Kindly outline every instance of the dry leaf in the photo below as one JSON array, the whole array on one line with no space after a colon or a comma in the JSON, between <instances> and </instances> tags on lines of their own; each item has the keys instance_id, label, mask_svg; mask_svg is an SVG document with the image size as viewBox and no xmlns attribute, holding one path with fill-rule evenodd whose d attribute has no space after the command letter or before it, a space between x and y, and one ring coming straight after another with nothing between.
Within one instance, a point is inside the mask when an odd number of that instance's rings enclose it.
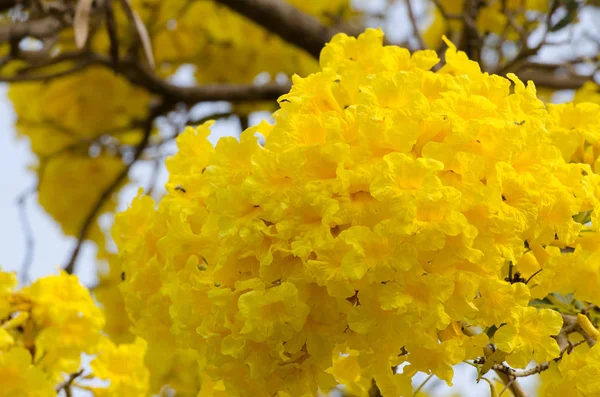
<instances>
[{"instance_id":1,"label":"dry leaf","mask_svg":"<svg viewBox=\"0 0 600 397\"><path fill-rule=\"evenodd\" d=\"M73 25L74 29L75 44L78 49L82 49L85 45L87 41L89 32L90 18L90 14L93 0L79 0L76 7Z\"/></svg>"}]
</instances>

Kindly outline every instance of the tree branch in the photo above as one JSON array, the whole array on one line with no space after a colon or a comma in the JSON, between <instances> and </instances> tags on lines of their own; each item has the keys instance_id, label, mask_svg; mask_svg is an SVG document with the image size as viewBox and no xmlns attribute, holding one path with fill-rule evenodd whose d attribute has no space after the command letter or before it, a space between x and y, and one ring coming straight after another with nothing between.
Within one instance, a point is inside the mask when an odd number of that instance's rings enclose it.
<instances>
[{"instance_id":1,"label":"tree branch","mask_svg":"<svg viewBox=\"0 0 600 397\"><path fill-rule=\"evenodd\" d=\"M301 11L289 3L278 0L217 0L215 1L229 8L279 36L284 40L306 51L314 57L318 59L321 51L325 44L336 34L342 31L354 35L360 32L348 32L349 27L328 27L322 24L314 17Z\"/></svg>"},{"instance_id":2,"label":"tree branch","mask_svg":"<svg viewBox=\"0 0 600 397\"><path fill-rule=\"evenodd\" d=\"M268 84L260 86L252 84L207 84L199 86L186 87L173 85L157 76L150 70L148 66L127 60L123 60L122 64L123 68L123 75L132 83L144 87L153 93L161 96L173 102L182 102L186 104L195 104L200 102L213 101L228 101L233 102L248 101L275 100L289 91L290 85Z\"/></svg>"},{"instance_id":3,"label":"tree branch","mask_svg":"<svg viewBox=\"0 0 600 397\"><path fill-rule=\"evenodd\" d=\"M560 90L565 89L577 89L582 87L585 82L593 80L591 76L585 76L572 74L570 75L561 75L555 71L549 70L546 68L526 68L523 71L516 73L519 78L524 81L532 80L537 87L542 87Z\"/></svg>"},{"instance_id":4,"label":"tree branch","mask_svg":"<svg viewBox=\"0 0 600 397\"><path fill-rule=\"evenodd\" d=\"M118 72L133 84L144 88L150 92L162 97L168 102L175 103L180 102L191 105L201 102L216 101L227 101L231 102L275 100L289 91L290 85L273 83L259 86L252 84L208 84L197 86L177 86L157 76L149 66L135 61L130 57L121 60L116 71L114 61L111 57L96 53L82 51L59 54L55 57L25 68L24 70L35 70L52 65L57 65L63 62L77 62L72 68L44 75L24 73L4 77L0 75L0 81L15 83L28 81L47 80L63 76L93 65L103 66Z\"/></svg>"}]
</instances>

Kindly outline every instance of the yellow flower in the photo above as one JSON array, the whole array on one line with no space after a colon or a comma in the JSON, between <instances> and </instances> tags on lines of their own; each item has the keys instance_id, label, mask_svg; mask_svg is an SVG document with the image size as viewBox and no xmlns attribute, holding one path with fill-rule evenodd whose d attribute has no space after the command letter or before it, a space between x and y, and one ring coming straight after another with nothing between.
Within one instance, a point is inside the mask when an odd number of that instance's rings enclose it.
<instances>
[{"instance_id":1,"label":"yellow flower","mask_svg":"<svg viewBox=\"0 0 600 397\"><path fill-rule=\"evenodd\" d=\"M108 388L96 388L96 395L105 396L147 396L148 392L149 373L147 369L144 365L144 357L148 343L138 337L133 344L122 344L118 346L114 344L109 340L105 340L97 357L91 362L90 366L94 375L100 379L109 381Z\"/></svg>"},{"instance_id":2,"label":"yellow flower","mask_svg":"<svg viewBox=\"0 0 600 397\"><path fill-rule=\"evenodd\" d=\"M359 362L360 351L349 349L343 346L337 346L333 353L338 353L333 358L331 367L327 369L327 372L331 374L339 383L345 385L350 393L361 395L368 391L371 383L369 379L361 376L361 366Z\"/></svg>"},{"instance_id":3,"label":"yellow flower","mask_svg":"<svg viewBox=\"0 0 600 397\"><path fill-rule=\"evenodd\" d=\"M495 325L499 326L503 323L516 320L520 310L528 305L530 298L529 288L523 283L516 283L512 284L496 279L483 279L480 284L480 297L474 300L474 303L479 310L477 314L482 324L489 326Z\"/></svg>"},{"instance_id":4,"label":"yellow flower","mask_svg":"<svg viewBox=\"0 0 600 397\"><path fill-rule=\"evenodd\" d=\"M539 363L546 362L558 357L560 350L556 341L551 336L558 334L562 326L563 321L559 313L555 311L547 309L542 309L538 310L532 307L519 309L516 320L500 328L494 335L494 341L500 350L510 353L507 357L507 362L512 366L519 368L524 368L532 359Z\"/></svg>"},{"instance_id":5,"label":"yellow flower","mask_svg":"<svg viewBox=\"0 0 600 397\"><path fill-rule=\"evenodd\" d=\"M293 332L297 332L301 330L308 314L309 308L306 304L298 300L298 292L293 283L285 282L264 291L256 290L247 292L240 296L238 302L240 315L244 325L239 333L256 342L262 342L268 339L277 340L287 340Z\"/></svg>"},{"instance_id":6,"label":"yellow flower","mask_svg":"<svg viewBox=\"0 0 600 397\"><path fill-rule=\"evenodd\" d=\"M42 370L32 364L32 359L30 354L26 349L19 347L15 347L6 351L0 349L0 383L2 386L2 395L8 397L52 397L56 395L53 385L42 371Z\"/></svg>"},{"instance_id":7,"label":"yellow flower","mask_svg":"<svg viewBox=\"0 0 600 397\"><path fill-rule=\"evenodd\" d=\"M600 385L597 380L600 373L600 357L598 345L595 345L588 350L584 349L576 349L570 354L565 354L558 365L552 365L549 371L542 372L542 386L539 395L545 397L552 397L567 396L581 397L597 395L600 391Z\"/></svg>"},{"instance_id":8,"label":"yellow flower","mask_svg":"<svg viewBox=\"0 0 600 397\"><path fill-rule=\"evenodd\" d=\"M97 349L101 336L100 332L104 325L104 318L100 309L95 304L88 290L80 284L76 276L62 272L58 275L45 277L37 280L31 285L21 290L19 296L31 303L31 311L30 326L37 330L35 337L35 355L36 363L54 376L58 376L62 373L73 373L79 370L81 353L95 353Z\"/></svg>"}]
</instances>

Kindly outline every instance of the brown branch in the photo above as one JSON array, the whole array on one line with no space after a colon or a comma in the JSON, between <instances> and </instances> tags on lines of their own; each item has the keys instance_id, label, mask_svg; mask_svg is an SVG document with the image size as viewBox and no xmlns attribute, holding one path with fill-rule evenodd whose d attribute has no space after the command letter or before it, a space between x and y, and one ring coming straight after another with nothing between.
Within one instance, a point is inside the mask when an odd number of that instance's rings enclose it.
<instances>
[{"instance_id":1,"label":"brown branch","mask_svg":"<svg viewBox=\"0 0 600 397\"><path fill-rule=\"evenodd\" d=\"M325 44L336 34L344 30L353 35L360 32L348 32L348 25L341 29L337 27L328 27L322 24L314 17L301 11L287 2L279 0L215 0L219 3L229 8L279 36L284 40L306 51L314 57L318 59L321 51Z\"/></svg>"},{"instance_id":2,"label":"brown branch","mask_svg":"<svg viewBox=\"0 0 600 397\"><path fill-rule=\"evenodd\" d=\"M259 86L252 84L209 84L197 86L179 86L172 84L158 76L146 64L141 64L130 57L121 60L117 71L133 84L144 88L150 92L164 98L166 102L175 103L180 102L191 105L201 102L218 101L240 102L248 101L275 100L289 91L291 85L271 83ZM46 80L63 76L68 74L93 65L100 65L115 70L115 63L112 57L100 54L82 51L84 52L71 52L60 54L53 58L38 62L30 66L25 67L22 71L30 71L53 65L57 65L63 62L79 62L70 69L44 75L23 73L12 76L0 77L0 81L15 82Z\"/></svg>"},{"instance_id":3,"label":"brown branch","mask_svg":"<svg viewBox=\"0 0 600 397\"><path fill-rule=\"evenodd\" d=\"M69 376L69 377L62 383L57 386L55 390L58 394L61 390L64 390L67 397L71 395L71 386L75 380L83 374L84 370L82 369L70 375Z\"/></svg>"},{"instance_id":4,"label":"brown branch","mask_svg":"<svg viewBox=\"0 0 600 397\"><path fill-rule=\"evenodd\" d=\"M288 92L290 85L268 84L260 86L252 84L209 84L198 86L177 86L170 83L157 76L148 66L136 62L130 58L122 59L120 70L125 78L134 84L145 88L152 93L159 95L167 101L172 103L181 102L187 104L193 104L210 101L228 101L232 102L270 100L275 100L280 96ZM100 64L110 68L113 64L111 59L99 54L89 54L94 63Z\"/></svg>"},{"instance_id":5,"label":"brown branch","mask_svg":"<svg viewBox=\"0 0 600 397\"><path fill-rule=\"evenodd\" d=\"M479 10L478 1L474 0L465 0L463 11L464 19L463 35L462 40L463 48L468 57L476 62L480 62L482 46L483 46L483 41L478 29L477 30L476 22Z\"/></svg>"},{"instance_id":6,"label":"brown branch","mask_svg":"<svg viewBox=\"0 0 600 397\"><path fill-rule=\"evenodd\" d=\"M113 68L118 69L119 65L119 46L117 26L114 17L114 12L113 7L112 0L104 0L104 14L106 23L106 27L109 39L110 45L110 54L113 64Z\"/></svg>"},{"instance_id":7,"label":"brown branch","mask_svg":"<svg viewBox=\"0 0 600 397\"><path fill-rule=\"evenodd\" d=\"M289 91L290 85L268 84L260 86L252 84L209 84L198 86L185 87L173 85L157 76L145 65L133 62L130 60L123 60L122 65L124 68L123 73L126 78L133 83L144 87L153 93L157 94L174 102L182 102L188 104L195 104L200 102L213 101L228 101L233 102L248 101L275 100Z\"/></svg>"},{"instance_id":8,"label":"brown branch","mask_svg":"<svg viewBox=\"0 0 600 397\"><path fill-rule=\"evenodd\" d=\"M527 68L520 72L516 73L519 78L524 81L532 80L537 87L542 87L560 90L563 89L577 89L582 87L585 82L592 80L593 76L571 75L561 75L555 71L549 70L546 68Z\"/></svg>"},{"instance_id":9,"label":"brown branch","mask_svg":"<svg viewBox=\"0 0 600 397\"><path fill-rule=\"evenodd\" d=\"M495 364L492 368L496 371L504 373L513 378L525 377L540 373L549 369L551 364L548 362L544 362L533 367L529 369L519 371L507 366L503 364ZM563 357L564 353L568 353L574 348L585 342L585 339L575 343L569 342L561 349L559 357L553 360L557 362Z\"/></svg>"},{"instance_id":10,"label":"brown branch","mask_svg":"<svg viewBox=\"0 0 600 397\"><path fill-rule=\"evenodd\" d=\"M533 47L529 47L530 31L525 27L520 27L514 17L509 11L505 11L505 16L506 14L510 26L517 31L521 44L521 48L518 54L514 58L498 68L495 73L503 75L508 72L514 71L530 57L537 54L542 47L546 44L550 29L552 18L558 7L558 1L553 0L545 19L545 30L543 36L537 45Z\"/></svg>"}]
</instances>

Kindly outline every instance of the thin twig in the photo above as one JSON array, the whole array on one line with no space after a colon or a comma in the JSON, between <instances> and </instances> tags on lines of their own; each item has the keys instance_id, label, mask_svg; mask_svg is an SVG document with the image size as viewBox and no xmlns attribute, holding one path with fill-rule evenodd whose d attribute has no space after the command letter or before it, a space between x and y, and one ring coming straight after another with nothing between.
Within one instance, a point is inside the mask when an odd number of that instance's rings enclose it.
<instances>
[{"instance_id":1,"label":"thin twig","mask_svg":"<svg viewBox=\"0 0 600 397\"><path fill-rule=\"evenodd\" d=\"M156 186L160 172L161 166L164 162L164 156L157 156L153 161L152 169L147 188L146 189L146 195L151 196Z\"/></svg>"},{"instance_id":2,"label":"thin twig","mask_svg":"<svg viewBox=\"0 0 600 397\"><path fill-rule=\"evenodd\" d=\"M417 21L412 4L412 0L406 0L406 4L409 18L412 26L414 36L415 36L418 42L419 49L425 49L426 47L425 43L422 36L419 31Z\"/></svg>"},{"instance_id":3,"label":"thin twig","mask_svg":"<svg viewBox=\"0 0 600 397\"><path fill-rule=\"evenodd\" d=\"M533 47L529 47L529 43L530 31L520 26L515 20L511 12L505 11L509 25L519 33L519 40L521 43L521 48L518 54L511 60L507 62L496 70L495 74L503 75L509 72L514 72L518 71L520 66L531 56L536 55L542 47L546 44L550 29L551 19L558 7L558 2L553 0L551 6L545 19L545 30L542 38L538 44Z\"/></svg>"},{"instance_id":4,"label":"thin twig","mask_svg":"<svg viewBox=\"0 0 600 397\"><path fill-rule=\"evenodd\" d=\"M540 269L538 270L531 275L525 282L526 285L538 274L544 269Z\"/></svg>"},{"instance_id":5,"label":"thin twig","mask_svg":"<svg viewBox=\"0 0 600 397\"><path fill-rule=\"evenodd\" d=\"M106 25L108 35L110 44L110 54L114 69L118 71L119 63L119 46L117 26L114 18L114 14L112 0L104 0L104 14Z\"/></svg>"},{"instance_id":6,"label":"thin twig","mask_svg":"<svg viewBox=\"0 0 600 397\"><path fill-rule=\"evenodd\" d=\"M62 383L58 385L55 389L56 393L58 393L62 390L65 390L66 395L68 396L70 392L70 388L74 381L83 374L84 370L80 368L80 370L72 374L70 374L68 378Z\"/></svg>"},{"instance_id":7,"label":"thin twig","mask_svg":"<svg viewBox=\"0 0 600 397\"><path fill-rule=\"evenodd\" d=\"M413 395L413 397L417 396L417 395L428 382L433 378L433 374L430 374L418 387L414 392Z\"/></svg>"},{"instance_id":8,"label":"thin twig","mask_svg":"<svg viewBox=\"0 0 600 397\"><path fill-rule=\"evenodd\" d=\"M29 280L29 272L33 262L35 245L35 240L33 236L33 231L27 213L27 198L37 192L37 183L33 188L29 188L19 195L17 202L19 213L19 217L25 240L25 254L20 268L21 270L20 278L23 285L27 284Z\"/></svg>"}]
</instances>

